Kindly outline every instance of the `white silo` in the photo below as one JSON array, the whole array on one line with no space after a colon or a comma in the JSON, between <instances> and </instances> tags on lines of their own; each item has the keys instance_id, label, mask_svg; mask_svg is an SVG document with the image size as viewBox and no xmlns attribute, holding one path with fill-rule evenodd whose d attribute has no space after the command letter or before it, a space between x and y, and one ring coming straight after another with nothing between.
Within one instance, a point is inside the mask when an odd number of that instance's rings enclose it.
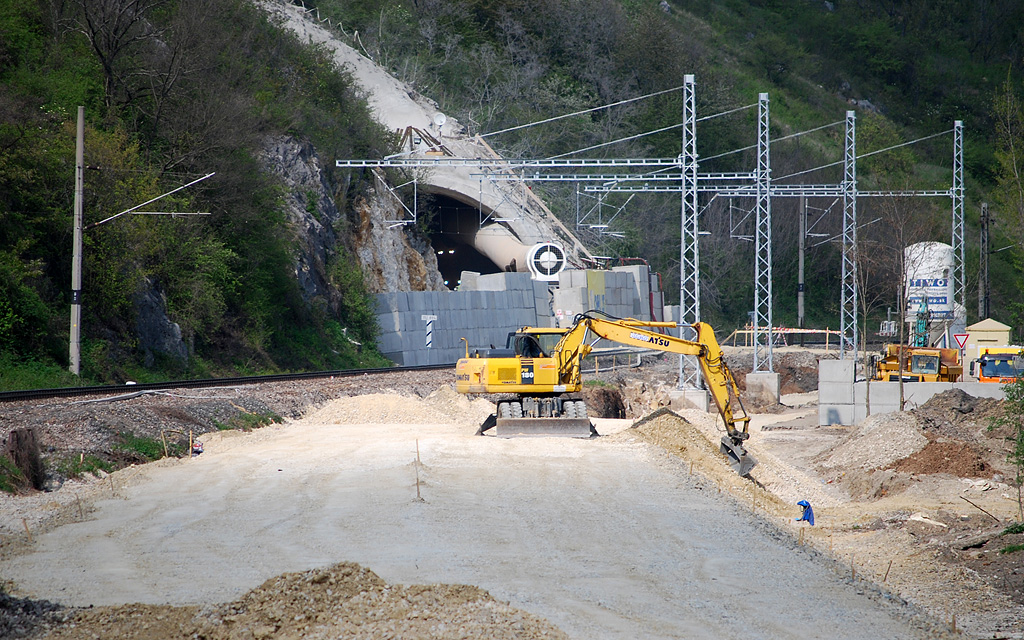
<instances>
[{"instance_id":1,"label":"white silo","mask_svg":"<svg viewBox=\"0 0 1024 640\"><path fill-rule=\"evenodd\" d=\"M955 304L953 284L954 254L952 246L938 242L923 242L905 247L904 254L907 275L906 285L907 305L905 311L905 320L909 325L908 336L912 336L920 312L926 306L928 314L928 345L947 346L952 345L951 333L960 330L964 324L965 317L963 308Z\"/></svg>"}]
</instances>

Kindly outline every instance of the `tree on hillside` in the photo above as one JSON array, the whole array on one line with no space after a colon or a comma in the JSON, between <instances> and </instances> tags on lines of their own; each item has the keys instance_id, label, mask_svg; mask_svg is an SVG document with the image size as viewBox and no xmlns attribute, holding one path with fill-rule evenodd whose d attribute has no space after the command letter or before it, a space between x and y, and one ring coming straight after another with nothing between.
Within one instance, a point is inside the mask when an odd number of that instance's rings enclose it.
<instances>
[{"instance_id":1,"label":"tree on hillside","mask_svg":"<svg viewBox=\"0 0 1024 640\"><path fill-rule=\"evenodd\" d=\"M1008 78L1004 83L994 102L997 148L995 155L998 163L997 186L993 193L1003 222L1002 226L1013 235L1018 242L1024 241L1024 105L1012 81Z\"/></svg>"},{"instance_id":2,"label":"tree on hillside","mask_svg":"<svg viewBox=\"0 0 1024 640\"><path fill-rule=\"evenodd\" d=\"M992 193L996 205L993 209L998 228L1019 248L1024 246L1024 108L1018 88L1009 76L994 99L993 109L996 128L996 147L995 156L998 166L996 178L997 183ZM1010 305L1014 316L1018 321L1024 314L1024 305L1019 301ZM1019 291L1022 286L1019 264L1018 265L1016 283Z\"/></svg>"},{"instance_id":3,"label":"tree on hillside","mask_svg":"<svg viewBox=\"0 0 1024 640\"><path fill-rule=\"evenodd\" d=\"M940 237L940 223L917 198L893 196L895 197L879 198L876 204L881 220L877 223L864 227L864 239L871 248L870 252L860 251L858 267L866 270L875 286L895 293L895 307L899 313L899 345L905 345L907 341L905 316L909 303L908 277L923 264L925 257L918 244ZM902 351L899 359L900 389L900 409L903 410L905 403L902 372L906 363Z\"/></svg>"},{"instance_id":4,"label":"tree on hillside","mask_svg":"<svg viewBox=\"0 0 1024 640\"><path fill-rule=\"evenodd\" d=\"M130 62L131 54L160 37L162 30L155 26L150 14L155 10L167 4L170 0L74 0L81 10L77 20L78 30L86 36L100 61L104 74L105 97L108 106L121 101L130 101L132 97L127 78L134 72Z\"/></svg>"}]
</instances>

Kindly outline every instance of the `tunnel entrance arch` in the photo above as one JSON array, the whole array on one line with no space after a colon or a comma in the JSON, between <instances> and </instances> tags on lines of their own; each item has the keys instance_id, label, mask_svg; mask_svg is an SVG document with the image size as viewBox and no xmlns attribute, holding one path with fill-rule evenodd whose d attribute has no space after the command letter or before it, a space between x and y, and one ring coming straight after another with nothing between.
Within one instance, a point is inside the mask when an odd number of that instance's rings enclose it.
<instances>
[{"instance_id":1,"label":"tunnel entrance arch","mask_svg":"<svg viewBox=\"0 0 1024 640\"><path fill-rule=\"evenodd\" d=\"M480 209L477 203L470 204L448 194L428 191L422 206L427 219L426 231L437 258L438 268L448 289L458 288L462 271L472 271L483 274L496 273L504 271L527 271L525 257L528 249L510 229L500 222L493 222L480 226Z\"/></svg>"}]
</instances>

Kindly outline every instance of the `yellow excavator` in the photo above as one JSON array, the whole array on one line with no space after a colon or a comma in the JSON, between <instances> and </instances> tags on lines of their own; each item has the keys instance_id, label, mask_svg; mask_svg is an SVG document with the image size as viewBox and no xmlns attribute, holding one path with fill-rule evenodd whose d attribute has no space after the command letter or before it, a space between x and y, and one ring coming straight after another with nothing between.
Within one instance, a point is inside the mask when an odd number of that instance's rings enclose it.
<instances>
[{"instance_id":1,"label":"yellow excavator","mask_svg":"<svg viewBox=\"0 0 1024 640\"><path fill-rule=\"evenodd\" d=\"M600 338L620 344L697 357L707 386L725 423L726 434L721 441L720 449L741 476L747 475L757 462L742 445L748 437L749 417L742 406L736 381L723 359L723 354L712 328L704 322L692 325L697 337L692 341L656 332L650 329L676 327L675 323L601 317L601 312L589 311L575 317L573 325L566 329L524 327L509 334L505 349L476 349L471 355L467 341L466 356L456 364L456 391L465 394L515 394L516 398L497 402L496 411L480 426L479 435L493 428L498 437L558 435L576 437L590 437L596 435L583 401L571 396L581 391L581 363Z\"/></svg>"}]
</instances>

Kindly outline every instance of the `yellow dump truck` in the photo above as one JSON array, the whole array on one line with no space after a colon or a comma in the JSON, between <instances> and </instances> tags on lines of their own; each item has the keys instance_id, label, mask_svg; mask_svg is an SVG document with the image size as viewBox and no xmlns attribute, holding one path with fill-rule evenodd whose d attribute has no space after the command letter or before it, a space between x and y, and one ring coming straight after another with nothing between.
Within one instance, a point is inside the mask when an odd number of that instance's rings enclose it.
<instances>
[{"instance_id":1,"label":"yellow dump truck","mask_svg":"<svg viewBox=\"0 0 1024 640\"><path fill-rule=\"evenodd\" d=\"M959 357L959 350L934 347L921 347L889 344L885 346L880 356L876 357L873 380L897 382L902 374L903 382L957 382L963 374L963 367Z\"/></svg>"}]
</instances>

